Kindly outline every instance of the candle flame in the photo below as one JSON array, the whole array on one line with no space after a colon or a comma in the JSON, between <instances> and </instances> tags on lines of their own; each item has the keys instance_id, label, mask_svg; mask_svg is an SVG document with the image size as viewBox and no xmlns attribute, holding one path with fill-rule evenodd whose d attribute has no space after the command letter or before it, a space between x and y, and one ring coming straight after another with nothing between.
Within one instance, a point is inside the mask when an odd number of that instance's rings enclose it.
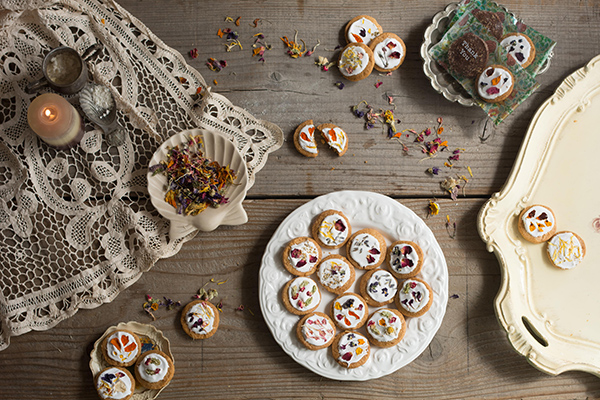
<instances>
[{"instance_id":1,"label":"candle flame","mask_svg":"<svg viewBox=\"0 0 600 400\"><path fill-rule=\"evenodd\" d=\"M58 114L56 109L51 107L45 107L42 111L43 116L49 121L51 122L57 119Z\"/></svg>"}]
</instances>

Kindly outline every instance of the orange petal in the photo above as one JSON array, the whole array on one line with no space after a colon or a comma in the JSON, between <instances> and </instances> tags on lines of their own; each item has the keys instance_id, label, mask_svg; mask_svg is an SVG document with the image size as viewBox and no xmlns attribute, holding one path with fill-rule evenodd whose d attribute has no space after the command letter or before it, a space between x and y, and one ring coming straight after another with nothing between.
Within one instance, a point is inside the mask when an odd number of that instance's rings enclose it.
<instances>
[{"instance_id":1,"label":"orange petal","mask_svg":"<svg viewBox=\"0 0 600 400\"><path fill-rule=\"evenodd\" d=\"M310 127L309 126L308 130L311 135L314 134L315 128L314 126Z\"/></svg>"},{"instance_id":2,"label":"orange petal","mask_svg":"<svg viewBox=\"0 0 600 400\"><path fill-rule=\"evenodd\" d=\"M127 352L132 352L137 346L138 345L134 342L133 342L126 347L123 349Z\"/></svg>"},{"instance_id":3,"label":"orange petal","mask_svg":"<svg viewBox=\"0 0 600 400\"><path fill-rule=\"evenodd\" d=\"M111 339L110 343L118 349L121 349L121 346L118 340L116 339L118 338L114 338L112 339Z\"/></svg>"},{"instance_id":4,"label":"orange petal","mask_svg":"<svg viewBox=\"0 0 600 400\"><path fill-rule=\"evenodd\" d=\"M494 85L494 86L498 84L500 82L501 78L501 76L499 76L495 78L491 81L492 85Z\"/></svg>"},{"instance_id":5,"label":"orange petal","mask_svg":"<svg viewBox=\"0 0 600 400\"><path fill-rule=\"evenodd\" d=\"M361 37L360 36L353 33L352 34L352 35L357 42L362 43L363 41Z\"/></svg>"},{"instance_id":6,"label":"orange petal","mask_svg":"<svg viewBox=\"0 0 600 400\"><path fill-rule=\"evenodd\" d=\"M300 136L303 140L311 142L310 141L310 140L306 134L305 132L302 132L301 131Z\"/></svg>"},{"instance_id":7,"label":"orange petal","mask_svg":"<svg viewBox=\"0 0 600 400\"><path fill-rule=\"evenodd\" d=\"M127 345L128 342L129 344L129 340L128 336L124 335L122 336L121 337L121 342L123 345L123 346Z\"/></svg>"}]
</instances>

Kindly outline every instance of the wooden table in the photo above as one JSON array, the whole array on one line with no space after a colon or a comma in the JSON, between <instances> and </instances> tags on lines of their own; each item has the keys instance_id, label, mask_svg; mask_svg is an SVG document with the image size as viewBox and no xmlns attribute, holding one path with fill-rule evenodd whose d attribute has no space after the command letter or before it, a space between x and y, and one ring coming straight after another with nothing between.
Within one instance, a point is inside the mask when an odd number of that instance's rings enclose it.
<instances>
[{"instance_id":1,"label":"wooden table","mask_svg":"<svg viewBox=\"0 0 600 400\"><path fill-rule=\"evenodd\" d=\"M50 330L12 338L10 347L0 353L0 399L97 399L88 367L90 347L107 327L132 320L153 324L170 339L178 372L160 399L338 398L343 399L388 398L466 399L497 398L581 399L600 396L600 379L585 373L572 371L553 378L537 370L513 350L495 316L492 302L499 288L500 272L495 256L487 252L476 231L476 215L488 197L499 190L508 176L533 113L567 76L600 52L600 1L504 1L506 7L558 43L550 70L537 78L542 86L501 125L492 129L480 109L449 102L433 90L423 72L419 54L423 34L433 15L445 7L446 1L372 1L368 2L318 1L202 2L191 0L125 0L120 3L168 44L184 54L196 46L200 57L188 61L209 81L219 81L213 88L258 117L279 124L287 138L282 148L270 156L244 203L250 222L240 227L223 227L211 233L200 233L175 256L161 261L113 302L92 310L84 310ZM442 326L427 350L411 364L388 376L369 382L341 382L322 378L299 365L282 350L271 335L261 315L258 297L258 273L264 248L279 224L292 210L319 195L343 189L371 190L393 197L425 219L443 249L448 263L450 300ZM293 37L295 29L310 48L320 39L315 55L331 57L333 48L341 42L344 24L359 13L374 16L385 29L396 33L405 40L408 53L403 67L390 77L375 75L339 90L333 83L342 80L338 71L321 72L311 58L293 59L286 54L279 36ZM452 201L439 187L442 177L428 176L424 171L429 165L415 149L405 156L399 143L388 139L379 129L363 130L363 123L352 115L349 108L363 99L377 107L387 107L386 93L394 98L400 129L433 127L441 116L450 145L466 149L459 162L461 175L469 165L474 175L457 201ZM154 323L141 309L146 294L187 302L210 279L227 282L216 287L223 304L219 333L207 341L192 342L180 328L178 311L160 310ZM306 119L339 124L350 133L350 149L341 159L324 149L316 159L306 159L297 153L290 138L296 126ZM239 32L246 37L244 50L227 53L216 30L233 25L224 21L225 16L242 17ZM251 57L247 36L261 31L274 48L266 52L264 64ZM218 75L203 66L208 57L228 60L229 66ZM436 197L442 209L439 215L426 218L428 201ZM446 214L457 223L456 237L451 239L446 229ZM256 17L262 19L257 30L249 25ZM384 83L378 90L373 86L378 79ZM235 311L243 303L245 311Z\"/></svg>"}]
</instances>

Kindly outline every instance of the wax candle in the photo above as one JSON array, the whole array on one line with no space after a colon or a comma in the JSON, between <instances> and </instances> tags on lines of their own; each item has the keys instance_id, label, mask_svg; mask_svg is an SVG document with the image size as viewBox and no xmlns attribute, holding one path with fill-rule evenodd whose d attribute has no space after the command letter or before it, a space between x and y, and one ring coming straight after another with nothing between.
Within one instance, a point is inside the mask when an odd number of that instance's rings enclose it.
<instances>
[{"instance_id":1,"label":"wax candle","mask_svg":"<svg viewBox=\"0 0 600 400\"><path fill-rule=\"evenodd\" d=\"M35 98L30 105L28 111L28 122L33 131L44 141L50 145L61 149L65 149L78 144L82 137L84 132L84 127L82 118L75 108L65 99L59 95L52 93L45 93Z\"/></svg>"}]
</instances>

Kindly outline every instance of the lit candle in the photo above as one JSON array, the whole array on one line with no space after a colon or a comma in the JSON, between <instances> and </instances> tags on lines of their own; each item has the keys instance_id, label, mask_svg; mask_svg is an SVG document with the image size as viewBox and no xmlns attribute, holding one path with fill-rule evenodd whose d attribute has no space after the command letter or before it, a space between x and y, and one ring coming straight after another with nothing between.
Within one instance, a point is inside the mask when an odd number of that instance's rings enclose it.
<instances>
[{"instance_id":1,"label":"lit candle","mask_svg":"<svg viewBox=\"0 0 600 400\"><path fill-rule=\"evenodd\" d=\"M30 105L28 111L28 122L33 131L44 141L50 145L61 149L65 149L74 146L80 142L84 132L84 127L82 118L75 108L65 99L59 95L52 93L45 93L35 98Z\"/></svg>"}]
</instances>

